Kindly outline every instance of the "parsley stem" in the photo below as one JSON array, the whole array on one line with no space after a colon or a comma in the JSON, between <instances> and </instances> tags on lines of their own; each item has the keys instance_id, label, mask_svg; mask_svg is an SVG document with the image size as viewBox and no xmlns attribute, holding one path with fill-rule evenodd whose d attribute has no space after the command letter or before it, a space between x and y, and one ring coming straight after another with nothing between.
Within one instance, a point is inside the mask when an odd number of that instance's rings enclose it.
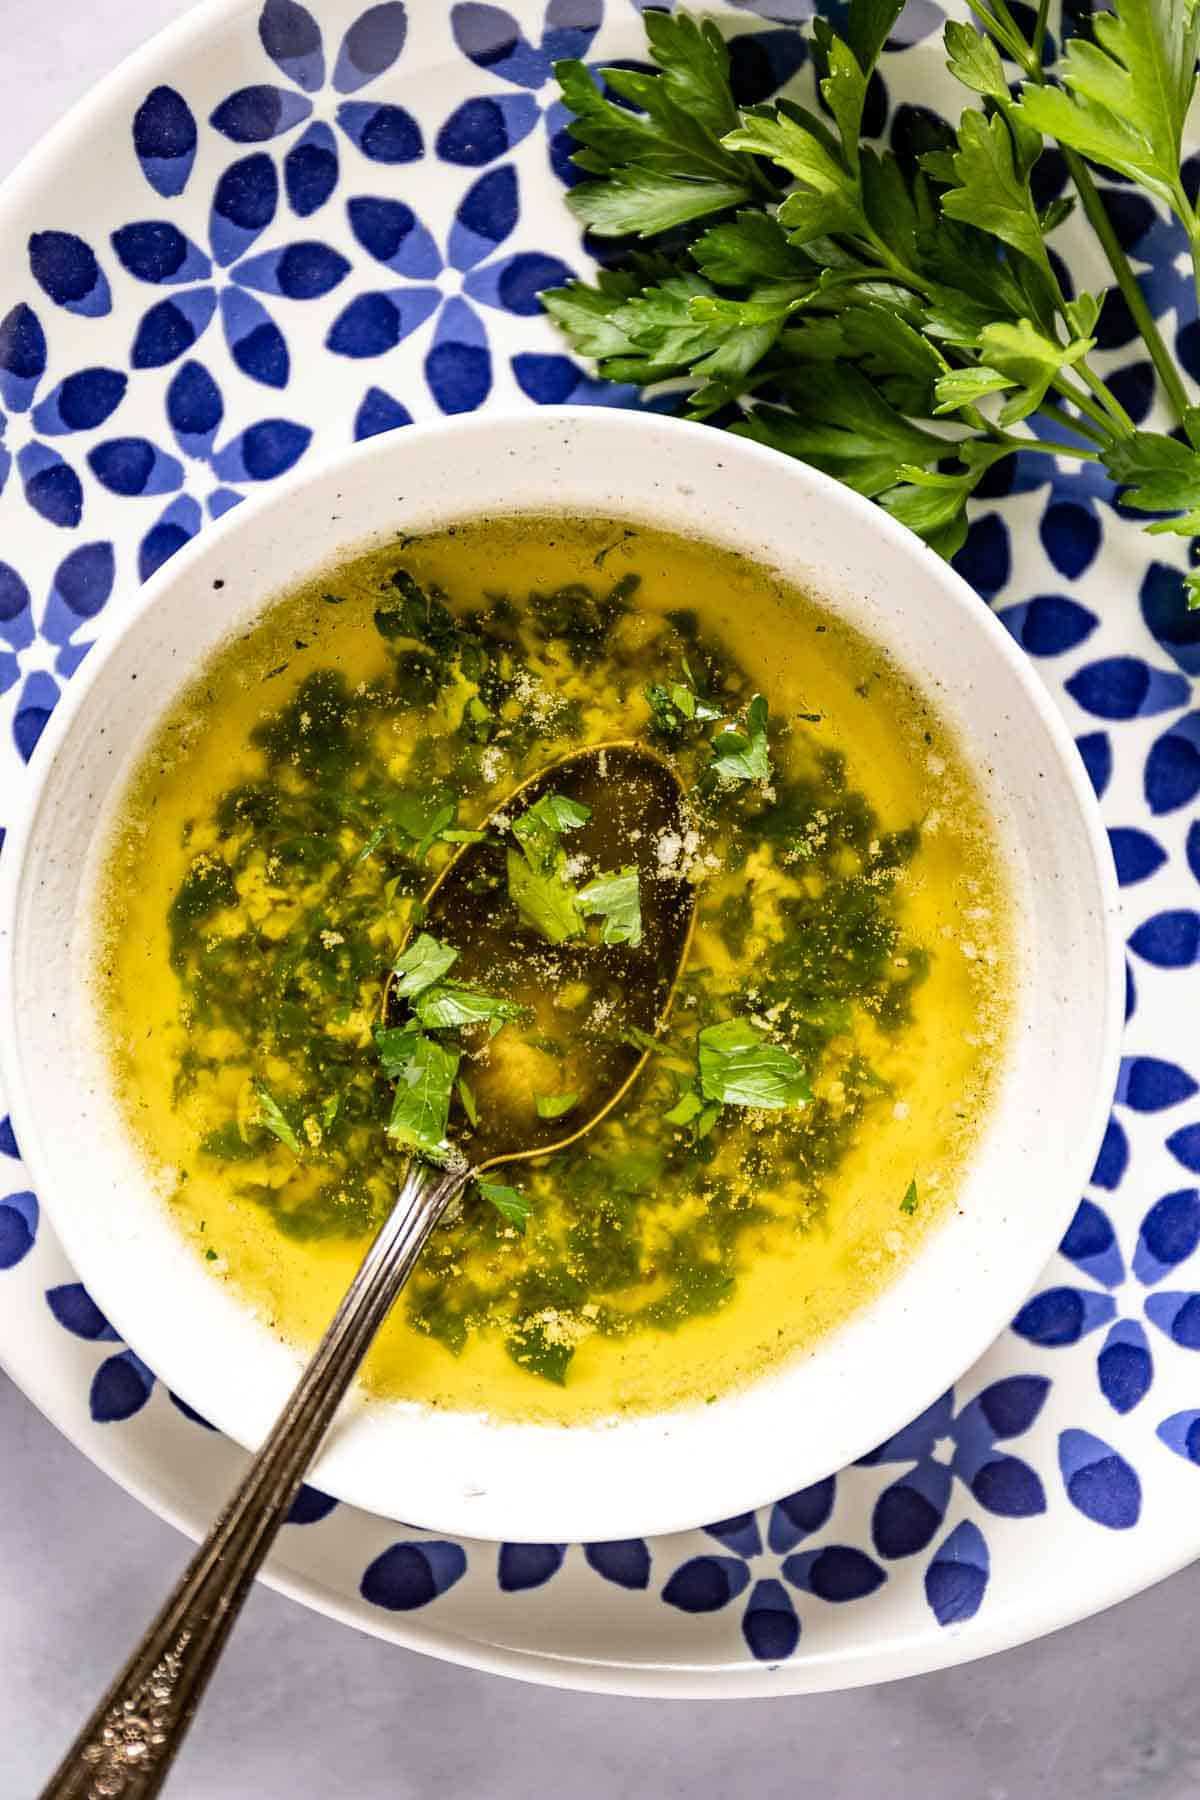
<instances>
[{"instance_id":1,"label":"parsley stem","mask_svg":"<svg viewBox=\"0 0 1200 1800\"><path fill-rule=\"evenodd\" d=\"M1046 399L1038 409L1039 415L1089 440L1104 449L1108 442L1107 434L1102 435L1098 430L1087 422L1068 413L1065 409Z\"/></svg>"},{"instance_id":2,"label":"parsley stem","mask_svg":"<svg viewBox=\"0 0 1200 1800\"><path fill-rule=\"evenodd\" d=\"M1096 441L1109 442L1112 437L1112 422L1104 410L1092 400L1088 393L1078 387L1064 374L1060 373L1053 380L1053 387L1098 428L1102 436Z\"/></svg>"},{"instance_id":3,"label":"parsley stem","mask_svg":"<svg viewBox=\"0 0 1200 1800\"><path fill-rule=\"evenodd\" d=\"M1062 154L1085 214L1102 247L1121 294L1148 352L1176 421L1180 423L1189 402L1176 362L1163 339L1110 220L1097 186L1083 159L1075 151L1063 146Z\"/></svg>"},{"instance_id":4,"label":"parsley stem","mask_svg":"<svg viewBox=\"0 0 1200 1800\"><path fill-rule=\"evenodd\" d=\"M1100 461L1100 454L1098 450L1057 440L1032 436L1019 436L996 429L991 432L994 441L1002 443L1015 452L1027 451L1052 455L1062 455L1081 460ZM1075 430L1075 422L1063 413L1062 422ZM1045 406L1039 409L1042 416L1049 416L1050 409Z\"/></svg>"},{"instance_id":5,"label":"parsley stem","mask_svg":"<svg viewBox=\"0 0 1200 1800\"><path fill-rule=\"evenodd\" d=\"M1135 429L1134 423L1126 410L1099 375L1090 367L1085 359L1081 359L1075 366L1081 376L1123 435L1131 435Z\"/></svg>"},{"instance_id":6,"label":"parsley stem","mask_svg":"<svg viewBox=\"0 0 1200 1800\"><path fill-rule=\"evenodd\" d=\"M1031 48L1032 61L1038 70L1042 67L1049 6L1049 0L1039 0Z\"/></svg>"}]
</instances>

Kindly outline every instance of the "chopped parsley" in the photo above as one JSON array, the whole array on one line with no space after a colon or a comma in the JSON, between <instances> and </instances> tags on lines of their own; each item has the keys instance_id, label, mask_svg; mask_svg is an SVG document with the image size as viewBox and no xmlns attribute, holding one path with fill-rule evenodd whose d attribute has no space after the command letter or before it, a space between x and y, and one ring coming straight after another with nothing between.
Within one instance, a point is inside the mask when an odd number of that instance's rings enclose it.
<instances>
[{"instance_id":1,"label":"chopped parsley","mask_svg":"<svg viewBox=\"0 0 1200 1800\"><path fill-rule=\"evenodd\" d=\"M636 868L628 867L615 874L602 876L578 891L576 898L578 909L587 916L598 915L602 917L601 942L609 944L627 943L636 948L642 941L642 923L638 874Z\"/></svg>"},{"instance_id":2,"label":"chopped parsley","mask_svg":"<svg viewBox=\"0 0 1200 1800\"><path fill-rule=\"evenodd\" d=\"M516 1227L519 1232L524 1233L531 1213L530 1204L520 1192L513 1187L487 1180L481 1176L476 1178L476 1185L483 1198L509 1223Z\"/></svg>"},{"instance_id":3,"label":"chopped parsley","mask_svg":"<svg viewBox=\"0 0 1200 1800\"><path fill-rule=\"evenodd\" d=\"M461 1054L419 1031L384 1034L393 1038L385 1068L395 1082L395 1093L387 1133L393 1142L439 1162L446 1162L453 1152L447 1138L449 1108Z\"/></svg>"},{"instance_id":4,"label":"chopped parsley","mask_svg":"<svg viewBox=\"0 0 1200 1800\"><path fill-rule=\"evenodd\" d=\"M396 1000L412 998L440 981L457 959L458 951L436 939L432 935L422 932L405 950L392 966L393 983L391 991Z\"/></svg>"},{"instance_id":5,"label":"chopped parsley","mask_svg":"<svg viewBox=\"0 0 1200 1800\"><path fill-rule=\"evenodd\" d=\"M264 1086L256 1084L255 1091L259 1104L258 1122L296 1155L301 1153L301 1145L297 1135L279 1104Z\"/></svg>"},{"instance_id":6,"label":"chopped parsley","mask_svg":"<svg viewBox=\"0 0 1200 1800\"><path fill-rule=\"evenodd\" d=\"M789 1051L770 1041L765 1032L746 1019L734 1019L703 1029L699 1034L699 1065L701 1090L706 1099L724 1104L775 1110L802 1105L813 1097L803 1066Z\"/></svg>"},{"instance_id":7,"label":"chopped parsley","mask_svg":"<svg viewBox=\"0 0 1200 1800\"><path fill-rule=\"evenodd\" d=\"M903 1213L911 1215L916 1213L918 1206L918 1191L915 1176L910 1182L902 1200L900 1204L900 1209Z\"/></svg>"},{"instance_id":8,"label":"chopped parsley","mask_svg":"<svg viewBox=\"0 0 1200 1800\"><path fill-rule=\"evenodd\" d=\"M538 1093L534 1095L535 1106L538 1117L545 1120L554 1120L568 1113L578 1103L579 1095L575 1090L552 1095Z\"/></svg>"},{"instance_id":9,"label":"chopped parsley","mask_svg":"<svg viewBox=\"0 0 1200 1800\"><path fill-rule=\"evenodd\" d=\"M713 742L713 772L723 780L731 782L769 780L772 772L767 735L768 712L766 700L761 694L756 694L747 709L743 729L730 729L721 733Z\"/></svg>"}]
</instances>

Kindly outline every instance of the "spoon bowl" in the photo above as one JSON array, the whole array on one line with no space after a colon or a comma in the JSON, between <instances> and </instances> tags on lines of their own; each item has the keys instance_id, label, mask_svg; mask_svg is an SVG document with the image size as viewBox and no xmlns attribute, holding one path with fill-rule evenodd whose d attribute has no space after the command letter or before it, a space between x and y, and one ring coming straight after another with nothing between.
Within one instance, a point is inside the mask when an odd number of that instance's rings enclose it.
<instances>
[{"instance_id":1,"label":"spoon bowl","mask_svg":"<svg viewBox=\"0 0 1200 1800\"><path fill-rule=\"evenodd\" d=\"M685 794L671 762L642 744L620 740L557 758L511 792L482 823L480 841L465 844L440 873L425 897L420 928L456 947L453 978L519 1000L527 1019L489 1040L480 1027L477 1048L463 1063L478 1114L472 1122L457 1088L450 1116L451 1139L476 1171L547 1155L577 1141L615 1108L636 1080L665 1024L689 950L694 918L694 890L679 862L688 827ZM604 942L596 925L585 935L553 944L521 924L508 897L507 858L514 853L511 823L548 795L563 796L591 814L569 837L571 857L590 872L622 869L636 874L640 906L639 941ZM540 1116L534 1103L534 1080L557 1096L575 1096L569 1108L551 1117ZM397 1026L403 1013L391 976L385 998L385 1020Z\"/></svg>"}]
</instances>

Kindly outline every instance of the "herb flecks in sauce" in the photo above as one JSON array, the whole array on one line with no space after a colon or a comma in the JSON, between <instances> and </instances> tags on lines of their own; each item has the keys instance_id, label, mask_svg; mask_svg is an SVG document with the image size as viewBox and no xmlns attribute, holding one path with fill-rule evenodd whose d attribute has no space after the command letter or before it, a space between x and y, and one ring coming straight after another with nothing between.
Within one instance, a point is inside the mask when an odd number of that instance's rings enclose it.
<instances>
[{"instance_id":1,"label":"herb flecks in sauce","mask_svg":"<svg viewBox=\"0 0 1200 1800\"><path fill-rule=\"evenodd\" d=\"M829 1327L873 1290L937 1215L985 1107L1003 1030L1004 895L982 810L946 736L874 652L765 574L721 552L602 521L500 521L467 526L361 560L286 602L219 658L158 734L113 850L106 931L107 1004L129 1113L159 1168L190 1171L171 1202L203 1250L202 1217L222 1247L221 1265L288 1337L314 1339L397 1188L400 1148L443 1154L450 1114L481 1130L497 1057L537 1111L573 1124L574 1045L632 1041L589 957L636 943L646 896L620 853L582 868L570 812L543 803L489 824L481 857L498 904L514 905L528 924L530 967L578 965L543 994L460 978L449 921L424 928L421 894L526 777L583 744L640 737L670 759L691 795L688 825L637 846L642 881L696 885L698 929L666 1032L631 1039L652 1055L622 1106L576 1146L475 1182L430 1245L367 1367L382 1391L504 1413L572 1418L714 1394ZM923 1169L919 1217L896 1219L913 1166ZM391 972L400 1012L381 1027L380 996Z\"/></svg>"}]
</instances>

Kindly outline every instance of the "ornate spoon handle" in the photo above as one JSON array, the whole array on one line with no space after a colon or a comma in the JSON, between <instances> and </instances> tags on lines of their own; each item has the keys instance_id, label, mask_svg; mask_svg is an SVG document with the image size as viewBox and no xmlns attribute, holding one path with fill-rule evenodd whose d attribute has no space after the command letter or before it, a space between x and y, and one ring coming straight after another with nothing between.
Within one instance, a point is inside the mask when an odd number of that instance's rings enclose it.
<instances>
[{"instance_id":1,"label":"ornate spoon handle","mask_svg":"<svg viewBox=\"0 0 1200 1800\"><path fill-rule=\"evenodd\" d=\"M392 1211L371 1246L323 1338L279 1418L168 1601L80 1733L43 1792L42 1800L148 1800L159 1792L254 1579L285 1518L305 1474L371 1342L406 1281L432 1229L467 1177L467 1171L447 1173L414 1162L409 1168Z\"/></svg>"}]
</instances>

